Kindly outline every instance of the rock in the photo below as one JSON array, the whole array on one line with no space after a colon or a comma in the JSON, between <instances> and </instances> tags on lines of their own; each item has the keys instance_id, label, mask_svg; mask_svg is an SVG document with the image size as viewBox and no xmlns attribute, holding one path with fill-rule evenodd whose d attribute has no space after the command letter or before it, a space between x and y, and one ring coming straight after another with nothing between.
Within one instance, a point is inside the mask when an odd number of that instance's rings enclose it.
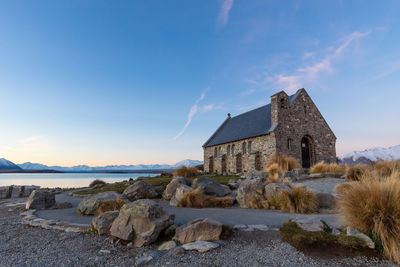
<instances>
[{"instance_id":1,"label":"rock","mask_svg":"<svg viewBox=\"0 0 400 267\"><path fill-rule=\"evenodd\" d=\"M158 185L160 186L154 186L154 190L157 192L158 196L162 196L163 193L166 187L162 185Z\"/></svg>"},{"instance_id":2,"label":"rock","mask_svg":"<svg viewBox=\"0 0 400 267\"><path fill-rule=\"evenodd\" d=\"M207 218L203 219L196 219L191 221L186 224L176 228L176 232L173 239L178 241L182 244L189 243L194 241L207 240L219 240L222 232L222 224L212 219Z\"/></svg>"},{"instance_id":3,"label":"rock","mask_svg":"<svg viewBox=\"0 0 400 267\"><path fill-rule=\"evenodd\" d=\"M242 181L242 180L239 179L238 181L235 181L235 179L230 179L228 183L228 186L232 189L237 189Z\"/></svg>"},{"instance_id":4,"label":"rock","mask_svg":"<svg viewBox=\"0 0 400 267\"><path fill-rule=\"evenodd\" d=\"M55 194L46 190L34 190L29 197L26 203L26 209L32 209L41 210L50 208L55 205L56 201L55 200Z\"/></svg>"},{"instance_id":5,"label":"rock","mask_svg":"<svg viewBox=\"0 0 400 267\"><path fill-rule=\"evenodd\" d=\"M163 198L167 200L171 200L171 199L175 194L177 188L182 184L189 186L191 185L191 181L189 179L182 177L176 177L171 180L171 181L167 186L163 193Z\"/></svg>"},{"instance_id":6,"label":"rock","mask_svg":"<svg viewBox=\"0 0 400 267\"><path fill-rule=\"evenodd\" d=\"M311 179L315 179L324 178L325 176L325 174L319 173L312 173L311 175L310 173L308 178Z\"/></svg>"},{"instance_id":7,"label":"rock","mask_svg":"<svg viewBox=\"0 0 400 267\"><path fill-rule=\"evenodd\" d=\"M78 213L82 214L83 215L94 215L96 211L100 205L102 201L107 200L112 200L116 199L121 195L113 191L108 191L110 192L104 192L89 196L83 199L78 206Z\"/></svg>"},{"instance_id":8,"label":"rock","mask_svg":"<svg viewBox=\"0 0 400 267\"><path fill-rule=\"evenodd\" d=\"M290 186L286 184L276 183L269 183L271 184L267 184L264 188L264 195L265 199L269 200L270 199L276 194L284 190L286 191L290 191L291 189L291 187Z\"/></svg>"},{"instance_id":9,"label":"rock","mask_svg":"<svg viewBox=\"0 0 400 267\"><path fill-rule=\"evenodd\" d=\"M111 235L127 241L133 241L134 245L137 247L148 245L156 241L161 231L173 224L175 216L164 211L159 204L152 200L146 199L141 199L124 205L121 209L118 217L114 221L110 230Z\"/></svg>"},{"instance_id":10,"label":"rock","mask_svg":"<svg viewBox=\"0 0 400 267\"><path fill-rule=\"evenodd\" d=\"M157 248L159 249L157 250L168 250L172 249L176 247L176 243L173 241L169 241L165 242Z\"/></svg>"},{"instance_id":11,"label":"rock","mask_svg":"<svg viewBox=\"0 0 400 267\"><path fill-rule=\"evenodd\" d=\"M170 253L174 255L182 255L186 252L185 251L182 247L178 246L180 247L176 247L170 250Z\"/></svg>"},{"instance_id":12,"label":"rock","mask_svg":"<svg viewBox=\"0 0 400 267\"><path fill-rule=\"evenodd\" d=\"M365 234L349 226L347 228L347 236L353 236L358 238L364 241L365 245L372 249L376 248L375 247L375 244L370 237L369 237Z\"/></svg>"},{"instance_id":13,"label":"rock","mask_svg":"<svg viewBox=\"0 0 400 267\"><path fill-rule=\"evenodd\" d=\"M235 225L234 224L233 229L238 230L242 229L247 228L247 225L243 224L236 224L238 225Z\"/></svg>"},{"instance_id":14,"label":"rock","mask_svg":"<svg viewBox=\"0 0 400 267\"><path fill-rule=\"evenodd\" d=\"M265 179L259 178L255 178L253 179L247 179L242 182L239 187L237 193L236 199L239 204L241 208L249 208L249 202L252 198L256 197L263 198L264 188L264 183Z\"/></svg>"},{"instance_id":15,"label":"rock","mask_svg":"<svg viewBox=\"0 0 400 267\"><path fill-rule=\"evenodd\" d=\"M14 186L8 186L6 189L5 194L5 198L7 199L12 197L13 187Z\"/></svg>"},{"instance_id":16,"label":"rock","mask_svg":"<svg viewBox=\"0 0 400 267\"><path fill-rule=\"evenodd\" d=\"M336 209L336 198L332 194L326 193L316 193L317 200L319 204L319 209Z\"/></svg>"},{"instance_id":17,"label":"rock","mask_svg":"<svg viewBox=\"0 0 400 267\"><path fill-rule=\"evenodd\" d=\"M18 191L18 197L21 198L24 196L25 188L25 186L20 186L19 190Z\"/></svg>"},{"instance_id":18,"label":"rock","mask_svg":"<svg viewBox=\"0 0 400 267\"><path fill-rule=\"evenodd\" d=\"M110 233L110 229L113 222L118 216L119 215L119 211L109 211L96 216L92 221L92 225L97 231L99 235L106 235Z\"/></svg>"},{"instance_id":19,"label":"rock","mask_svg":"<svg viewBox=\"0 0 400 267\"><path fill-rule=\"evenodd\" d=\"M234 190L230 193L232 194L229 194L229 197L231 197L234 203L236 201L237 195L238 190Z\"/></svg>"},{"instance_id":20,"label":"rock","mask_svg":"<svg viewBox=\"0 0 400 267\"><path fill-rule=\"evenodd\" d=\"M67 202L61 202L57 203L54 203L56 204L52 206L51 209L62 209L71 208L74 206L71 203Z\"/></svg>"},{"instance_id":21,"label":"rock","mask_svg":"<svg viewBox=\"0 0 400 267\"><path fill-rule=\"evenodd\" d=\"M150 199L157 198L159 195L154 186L149 184L144 181L138 181L133 184L127 187L124 191L122 195L122 196L127 198L131 201L134 201L140 199Z\"/></svg>"},{"instance_id":22,"label":"rock","mask_svg":"<svg viewBox=\"0 0 400 267\"><path fill-rule=\"evenodd\" d=\"M296 182L298 179L297 173L294 171L284 171L282 175L282 179L287 179L292 182Z\"/></svg>"},{"instance_id":23,"label":"rock","mask_svg":"<svg viewBox=\"0 0 400 267\"><path fill-rule=\"evenodd\" d=\"M152 259L153 261L153 256L143 256L141 257L136 259L135 264L135 266L142 266L148 264Z\"/></svg>"},{"instance_id":24,"label":"rock","mask_svg":"<svg viewBox=\"0 0 400 267\"><path fill-rule=\"evenodd\" d=\"M332 231L332 235L336 235L335 236L342 234L341 233L337 228L333 228Z\"/></svg>"},{"instance_id":25,"label":"rock","mask_svg":"<svg viewBox=\"0 0 400 267\"><path fill-rule=\"evenodd\" d=\"M109 250L103 250L103 249L98 252L100 253L109 254L112 252Z\"/></svg>"},{"instance_id":26,"label":"rock","mask_svg":"<svg viewBox=\"0 0 400 267\"><path fill-rule=\"evenodd\" d=\"M170 200L169 204L172 206L177 206L178 203L180 199L182 199L185 193L193 191L193 188L189 186L184 184L180 184L177 188L175 192L175 194L171 200Z\"/></svg>"},{"instance_id":27,"label":"rock","mask_svg":"<svg viewBox=\"0 0 400 267\"><path fill-rule=\"evenodd\" d=\"M218 248L219 246L219 244L211 242L203 241L197 241L195 242L189 243L182 245L182 249L183 248L186 250L196 250L199 252L206 252L212 249Z\"/></svg>"},{"instance_id":28,"label":"rock","mask_svg":"<svg viewBox=\"0 0 400 267\"><path fill-rule=\"evenodd\" d=\"M253 179L257 178L266 179L268 176L268 172L263 171L251 170L253 171L246 172L244 176L245 179Z\"/></svg>"},{"instance_id":29,"label":"rock","mask_svg":"<svg viewBox=\"0 0 400 267\"><path fill-rule=\"evenodd\" d=\"M195 179L192 184L192 188L196 189L200 189L207 195L211 195L219 197L223 197L231 193L231 191L228 186L224 185L221 184L215 181L214 179L206 177L201 177Z\"/></svg>"},{"instance_id":30,"label":"rock","mask_svg":"<svg viewBox=\"0 0 400 267\"><path fill-rule=\"evenodd\" d=\"M267 225L263 224L259 224L255 225L248 225L249 228L251 228L262 231L268 231L269 229L269 227Z\"/></svg>"}]
</instances>

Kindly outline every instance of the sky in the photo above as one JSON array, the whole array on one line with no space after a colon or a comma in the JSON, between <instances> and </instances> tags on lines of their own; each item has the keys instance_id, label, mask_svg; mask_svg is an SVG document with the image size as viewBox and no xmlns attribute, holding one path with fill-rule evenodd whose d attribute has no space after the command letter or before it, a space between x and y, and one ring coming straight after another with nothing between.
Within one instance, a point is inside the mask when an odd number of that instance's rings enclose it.
<instances>
[{"instance_id":1,"label":"sky","mask_svg":"<svg viewBox=\"0 0 400 267\"><path fill-rule=\"evenodd\" d=\"M270 102L270 96L283 89L290 95L300 88L306 89L337 136L337 155L373 147L386 147L400 144L400 1L256 1L220 0L118 1L84 0L59 1L49 0L21 1L0 1L0 156L17 163L29 162L68 166L83 164L87 165L173 163L187 158L202 160L202 145L230 113L234 116Z\"/></svg>"}]
</instances>

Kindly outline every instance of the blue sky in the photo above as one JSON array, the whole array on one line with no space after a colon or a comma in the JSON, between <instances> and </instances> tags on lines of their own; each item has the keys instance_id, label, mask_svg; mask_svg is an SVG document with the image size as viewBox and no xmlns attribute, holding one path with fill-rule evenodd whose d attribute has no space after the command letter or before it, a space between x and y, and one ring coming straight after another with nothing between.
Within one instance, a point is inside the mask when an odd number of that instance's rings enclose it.
<instances>
[{"instance_id":1,"label":"blue sky","mask_svg":"<svg viewBox=\"0 0 400 267\"><path fill-rule=\"evenodd\" d=\"M228 112L236 115L269 102L271 95L281 90L291 93L305 87L337 136L337 149L338 155L357 149L400 144L399 102L400 91L400 1L241 1L233 0L199 1L3 1L0 5L0 112L2 120L0 131L0 156L18 163L27 161L69 166L79 164L97 165L112 164L173 163L185 158L202 159L202 145L225 118Z\"/></svg>"}]
</instances>

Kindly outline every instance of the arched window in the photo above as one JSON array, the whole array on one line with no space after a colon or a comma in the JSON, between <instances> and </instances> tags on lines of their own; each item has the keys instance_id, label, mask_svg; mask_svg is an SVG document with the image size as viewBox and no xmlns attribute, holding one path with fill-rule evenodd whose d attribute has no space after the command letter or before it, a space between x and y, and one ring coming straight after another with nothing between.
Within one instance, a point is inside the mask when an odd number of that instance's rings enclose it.
<instances>
[{"instance_id":1,"label":"arched window","mask_svg":"<svg viewBox=\"0 0 400 267\"><path fill-rule=\"evenodd\" d=\"M217 157L217 148L215 146L214 153L214 157Z\"/></svg>"},{"instance_id":2,"label":"arched window","mask_svg":"<svg viewBox=\"0 0 400 267\"><path fill-rule=\"evenodd\" d=\"M308 106L304 105L304 113L307 114L307 107Z\"/></svg>"},{"instance_id":3,"label":"arched window","mask_svg":"<svg viewBox=\"0 0 400 267\"><path fill-rule=\"evenodd\" d=\"M230 153L230 145L228 145L227 148L227 154L229 157Z\"/></svg>"},{"instance_id":4,"label":"arched window","mask_svg":"<svg viewBox=\"0 0 400 267\"><path fill-rule=\"evenodd\" d=\"M246 144L244 141L242 144L242 153L245 154L246 154Z\"/></svg>"},{"instance_id":5,"label":"arched window","mask_svg":"<svg viewBox=\"0 0 400 267\"><path fill-rule=\"evenodd\" d=\"M280 101L280 107L284 109L285 107L286 109L286 101L283 97Z\"/></svg>"},{"instance_id":6,"label":"arched window","mask_svg":"<svg viewBox=\"0 0 400 267\"><path fill-rule=\"evenodd\" d=\"M290 152L292 149L292 139L288 138L287 143L287 148Z\"/></svg>"},{"instance_id":7,"label":"arched window","mask_svg":"<svg viewBox=\"0 0 400 267\"><path fill-rule=\"evenodd\" d=\"M248 144L248 153L250 154L251 153L251 149L252 141L249 141Z\"/></svg>"},{"instance_id":8,"label":"arched window","mask_svg":"<svg viewBox=\"0 0 400 267\"><path fill-rule=\"evenodd\" d=\"M231 153L233 157L235 154L235 144L233 144L231 148Z\"/></svg>"},{"instance_id":9,"label":"arched window","mask_svg":"<svg viewBox=\"0 0 400 267\"><path fill-rule=\"evenodd\" d=\"M219 147L218 155L221 155L221 147Z\"/></svg>"}]
</instances>

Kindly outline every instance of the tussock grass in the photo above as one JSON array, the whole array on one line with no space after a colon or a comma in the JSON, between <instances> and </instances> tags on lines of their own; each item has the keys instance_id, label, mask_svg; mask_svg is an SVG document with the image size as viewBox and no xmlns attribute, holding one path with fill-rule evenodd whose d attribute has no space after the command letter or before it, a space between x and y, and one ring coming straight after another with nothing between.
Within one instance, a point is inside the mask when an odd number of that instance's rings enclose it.
<instances>
[{"instance_id":1,"label":"tussock grass","mask_svg":"<svg viewBox=\"0 0 400 267\"><path fill-rule=\"evenodd\" d=\"M267 171L270 166L274 164L277 164L282 172L285 171L289 171L293 170L297 168L301 168L301 166L300 164L295 158L286 156L284 155L278 155L276 154L270 158L267 164L264 169Z\"/></svg>"},{"instance_id":2,"label":"tussock grass","mask_svg":"<svg viewBox=\"0 0 400 267\"><path fill-rule=\"evenodd\" d=\"M232 205L234 200L230 197L226 197L218 198L214 196L205 195L201 189L197 189L193 191L185 193L183 197L179 200L178 205L178 207L189 207L196 208L219 207L227 207Z\"/></svg>"},{"instance_id":3,"label":"tussock grass","mask_svg":"<svg viewBox=\"0 0 400 267\"><path fill-rule=\"evenodd\" d=\"M351 186L350 183L340 183L342 184L337 184L334 188L334 192L340 195L346 194L345 193L349 190L351 190Z\"/></svg>"},{"instance_id":4,"label":"tussock grass","mask_svg":"<svg viewBox=\"0 0 400 267\"><path fill-rule=\"evenodd\" d=\"M280 205L280 209L286 211L293 213L311 213L316 212L318 208L318 204L316 195L314 191L298 185L289 191L284 190L280 192L281 196L279 197Z\"/></svg>"},{"instance_id":5,"label":"tussock grass","mask_svg":"<svg viewBox=\"0 0 400 267\"><path fill-rule=\"evenodd\" d=\"M367 165L363 164L359 164L352 166L348 166L346 173L346 180L355 181L359 181L361 177L367 171L368 167Z\"/></svg>"},{"instance_id":6,"label":"tussock grass","mask_svg":"<svg viewBox=\"0 0 400 267\"><path fill-rule=\"evenodd\" d=\"M98 215L104 213L108 211L120 210L125 203L126 202L121 199L117 199L113 200L107 200L103 201L97 209L95 213L95 215Z\"/></svg>"},{"instance_id":7,"label":"tussock grass","mask_svg":"<svg viewBox=\"0 0 400 267\"><path fill-rule=\"evenodd\" d=\"M266 170L268 173L268 183L271 183L278 182L279 178L282 176L283 172L282 170L277 163L274 163L270 165Z\"/></svg>"},{"instance_id":8,"label":"tussock grass","mask_svg":"<svg viewBox=\"0 0 400 267\"><path fill-rule=\"evenodd\" d=\"M199 174L199 170L195 167L189 167L183 166L174 171L174 176L181 176L187 178L194 177Z\"/></svg>"},{"instance_id":9,"label":"tussock grass","mask_svg":"<svg viewBox=\"0 0 400 267\"><path fill-rule=\"evenodd\" d=\"M313 173L329 173L346 174L346 166L344 165L339 165L335 163L328 164L323 161L320 161L311 168L310 172Z\"/></svg>"},{"instance_id":10,"label":"tussock grass","mask_svg":"<svg viewBox=\"0 0 400 267\"><path fill-rule=\"evenodd\" d=\"M89 184L89 187L93 187L97 185L105 185L106 183L105 181L98 179L94 180Z\"/></svg>"},{"instance_id":11,"label":"tussock grass","mask_svg":"<svg viewBox=\"0 0 400 267\"><path fill-rule=\"evenodd\" d=\"M385 255L391 260L400 263L400 171L394 171L387 177L377 176L377 172L367 172L362 175L359 182L349 183L350 188L344 191L338 202L340 211L346 223L351 226L365 233L372 234L376 240L380 240L383 246Z\"/></svg>"},{"instance_id":12,"label":"tussock grass","mask_svg":"<svg viewBox=\"0 0 400 267\"><path fill-rule=\"evenodd\" d=\"M390 176L393 172L400 171L400 161L376 161L373 167L373 171L377 173L375 174L380 177Z\"/></svg>"}]
</instances>

